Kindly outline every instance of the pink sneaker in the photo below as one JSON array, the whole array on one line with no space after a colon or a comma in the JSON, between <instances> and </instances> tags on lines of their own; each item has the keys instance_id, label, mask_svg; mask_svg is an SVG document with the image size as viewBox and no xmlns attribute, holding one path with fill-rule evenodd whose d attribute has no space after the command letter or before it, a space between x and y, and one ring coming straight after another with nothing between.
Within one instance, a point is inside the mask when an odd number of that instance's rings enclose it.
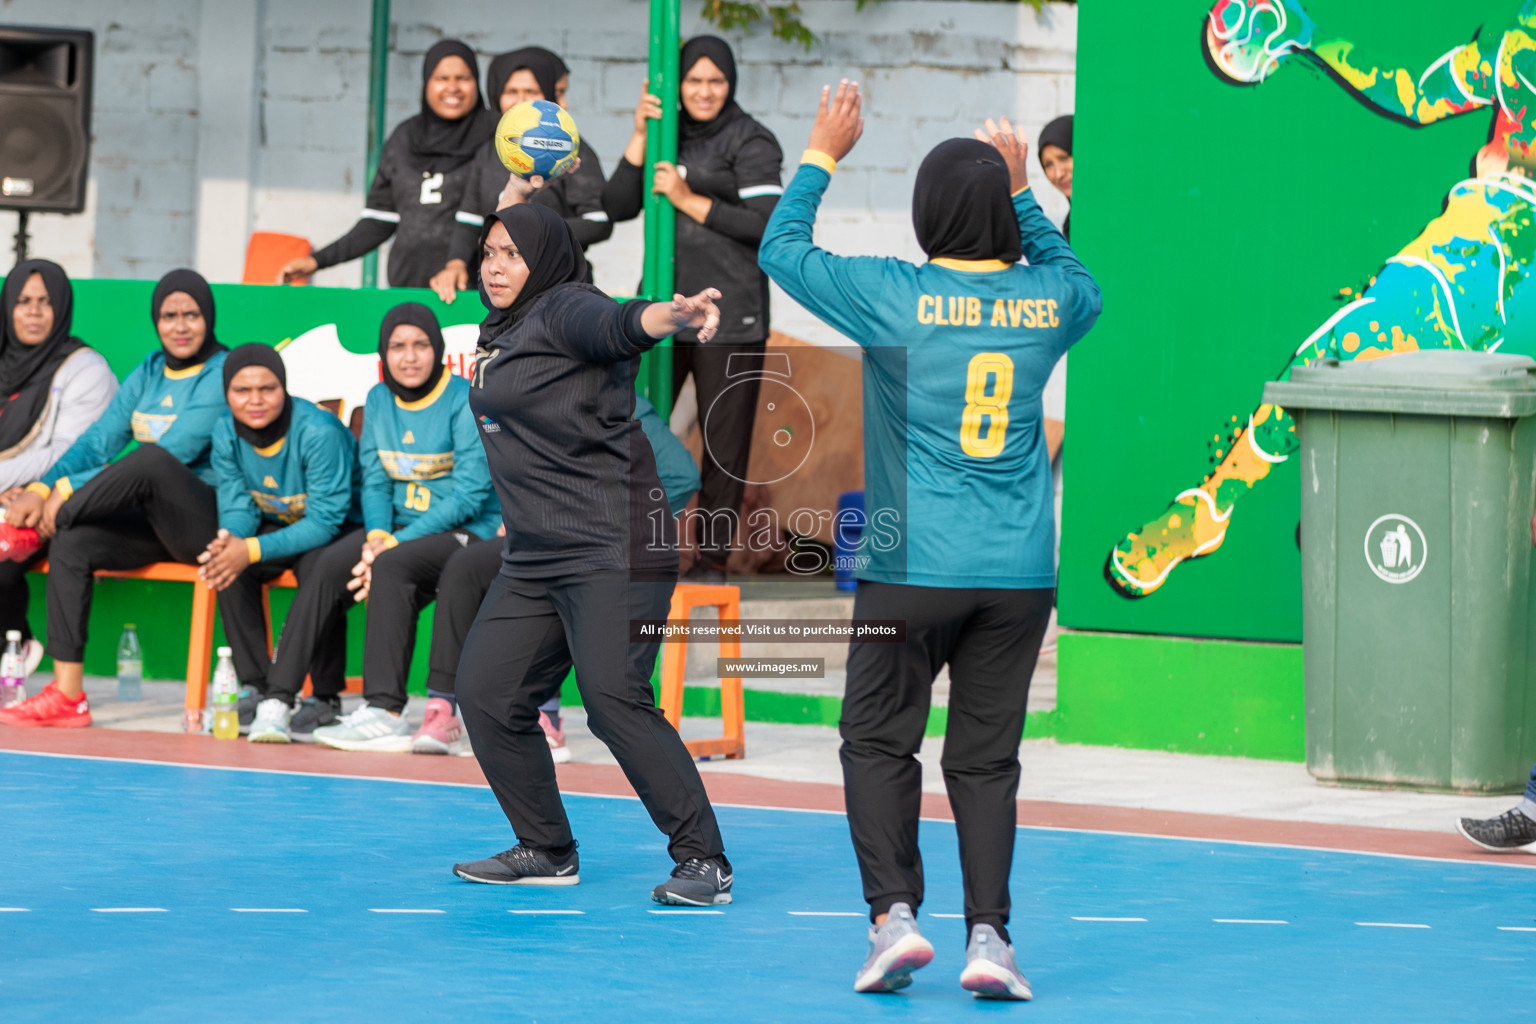
<instances>
[{"instance_id":1,"label":"pink sneaker","mask_svg":"<svg viewBox=\"0 0 1536 1024\"><path fill-rule=\"evenodd\" d=\"M0 560L23 562L36 553L41 545L41 541L37 529L13 526L0 520Z\"/></svg>"},{"instance_id":2,"label":"pink sneaker","mask_svg":"<svg viewBox=\"0 0 1536 1024\"><path fill-rule=\"evenodd\" d=\"M540 723L551 751L554 763L559 764L566 763L571 760L571 754L565 743L565 735L562 729L557 728L546 712L540 711Z\"/></svg>"},{"instance_id":3,"label":"pink sneaker","mask_svg":"<svg viewBox=\"0 0 1536 1024\"><path fill-rule=\"evenodd\" d=\"M447 755L455 752L454 748L459 744L463 736L462 726L450 702L442 698L435 697L428 700L421 727L412 739L411 753L422 754Z\"/></svg>"}]
</instances>

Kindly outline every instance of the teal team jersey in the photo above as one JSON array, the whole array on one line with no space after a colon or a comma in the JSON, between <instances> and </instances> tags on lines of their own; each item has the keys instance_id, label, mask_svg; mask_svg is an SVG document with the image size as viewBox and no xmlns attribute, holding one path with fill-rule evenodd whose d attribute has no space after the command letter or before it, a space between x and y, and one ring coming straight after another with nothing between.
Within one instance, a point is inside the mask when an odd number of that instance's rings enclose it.
<instances>
[{"instance_id":1,"label":"teal team jersey","mask_svg":"<svg viewBox=\"0 0 1536 1024\"><path fill-rule=\"evenodd\" d=\"M253 539L264 524L278 528L261 536L252 546L253 560L268 560L296 555L331 542L346 525L360 522L357 446L349 430L332 414L303 399L288 396L294 407L287 435L269 447L259 449L235 433L233 418L227 414L216 426L213 439L213 463L217 475L219 526L238 537Z\"/></svg>"},{"instance_id":2,"label":"teal team jersey","mask_svg":"<svg viewBox=\"0 0 1536 1024\"><path fill-rule=\"evenodd\" d=\"M1043 588L1055 586L1052 482L1042 425L1041 392L1055 363L1093 324L1102 307L1098 287L1026 188L1013 197L1027 264L939 259L918 266L895 258L834 256L812 244L814 215L832 176L822 165L803 163L771 216L760 250L760 265L791 297L866 350L863 374L866 526L858 553L869 559L855 574L861 580L951 588Z\"/></svg>"},{"instance_id":3,"label":"teal team jersey","mask_svg":"<svg viewBox=\"0 0 1536 1024\"><path fill-rule=\"evenodd\" d=\"M163 349L155 349L128 376L101 417L85 431L41 479L50 487L62 486L68 493L79 488L105 468L130 441L161 446L212 486L217 483L211 463L211 440L216 422L229 413L222 387L222 367L227 353L220 351L203 363L177 372L167 368Z\"/></svg>"},{"instance_id":4,"label":"teal team jersey","mask_svg":"<svg viewBox=\"0 0 1536 1024\"><path fill-rule=\"evenodd\" d=\"M416 402L399 400L382 382L371 390L366 400L361 446L363 520L369 537L388 536L401 543L449 530L465 530L484 540L495 535L500 515L477 425L468 405L468 381L446 371L432 392Z\"/></svg>"}]
</instances>

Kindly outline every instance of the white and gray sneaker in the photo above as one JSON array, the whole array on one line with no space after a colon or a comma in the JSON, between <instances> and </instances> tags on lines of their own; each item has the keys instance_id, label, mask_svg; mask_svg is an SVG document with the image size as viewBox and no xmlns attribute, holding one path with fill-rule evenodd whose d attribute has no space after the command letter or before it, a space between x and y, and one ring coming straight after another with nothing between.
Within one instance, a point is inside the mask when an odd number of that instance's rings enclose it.
<instances>
[{"instance_id":1,"label":"white and gray sneaker","mask_svg":"<svg viewBox=\"0 0 1536 1024\"><path fill-rule=\"evenodd\" d=\"M250 727L248 738L251 743L262 743L287 744L291 742L290 725L291 708L286 702L272 697L260 701L256 709L255 717Z\"/></svg>"},{"instance_id":2,"label":"white and gray sneaker","mask_svg":"<svg viewBox=\"0 0 1536 1024\"><path fill-rule=\"evenodd\" d=\"M407 753L411 751L412 733L409 723L403 715L394 715L384 709L364 704L344 716L336 724L315 728L313 735L318 743L340 750Z\"/></svg>"},{"instance_id":3,"label":"white and gray sneaker","mask_svg":"<svg viewBox=\"0 0 1536 1024\"><path fill-rule=\"evenodd\" d=\"M1012 946L1004 942L990 924L978 924L972 930L966 953L967 963L960 976L961 987L979 998L1026 1001L1032 999L1032 991L1026 978L1017 967Z\"/></svg>"},{"instance_id":4,"label":"white and gray sneaker","mask_svg":"<svg viewBox=\"0 0 1536 1024\"><path fill-rule=\"evenodd\" d=\"M868 957L857 975L854 987L856 992L865 993L889 992L904 988L911 984L913 971L929 964L933 957L933 946L921 934L910 906L902 901L890 906L886 922L879 926L871 926L868 934L870 945Z\"/></svg>"}]
</instances>

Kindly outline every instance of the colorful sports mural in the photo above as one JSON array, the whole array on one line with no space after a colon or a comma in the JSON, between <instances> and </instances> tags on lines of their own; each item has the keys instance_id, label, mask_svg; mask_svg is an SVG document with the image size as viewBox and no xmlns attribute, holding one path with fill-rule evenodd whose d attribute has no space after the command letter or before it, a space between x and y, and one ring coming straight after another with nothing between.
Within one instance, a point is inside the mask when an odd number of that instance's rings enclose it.
<instances>
[{"instance_id":1,"label":"colorful sports mural","mask_svg":"<svg viewBox=\"0 0 1536 1024\"><path fill-rule=\"evenodd\" d=\"M1532 213L1536 189L1536 0L1525 0L1513 17L1477 30L1470 42L1454 45L1426 67L1406 67L1351 40L1330 37L1297 0L1220 0L1209 10L1204 38L1206 59L1216 74L1237 85L1257 85L1295 62L1312 62L1379 114L1418 128L1487 109L1493 123L1488 142L1468 157L1473 176L1451 188L1442 212L1360 288L1340 288L1341 306L1292 352L1279 377L1288 377L1291 368L1317 358L1372 359L1420 349L1454 348L1536 354L1536 336L1528 314L1536 299L1536 285L1529 284L1536 247ZM1232 526L1236 504L1297 450L1294 422L1283 408L1261 404L1245 417L1231 416L1230 430L1213 438L1216 466L1199 485L1181 491L1158 517L1123 538L1108 555L1104 575L1123 596L1140 599L1160 589L1181 563L1217 552Z\"/></svg>"}]
</instances>

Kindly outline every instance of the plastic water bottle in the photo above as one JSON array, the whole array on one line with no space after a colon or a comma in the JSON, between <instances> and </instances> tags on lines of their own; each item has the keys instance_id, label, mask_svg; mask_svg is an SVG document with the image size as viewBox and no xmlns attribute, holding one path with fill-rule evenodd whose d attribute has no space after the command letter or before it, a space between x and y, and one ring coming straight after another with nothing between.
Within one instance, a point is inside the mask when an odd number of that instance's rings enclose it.
<instances>
[{"instance_id":1,"label":"plastic water bottle","mask_svg":"<svg viewBox=\"0 0 1536 1024\"><path fill-rule=\"evenodd\" d=\"M25 699L25 669L22 651L22 640L20 631L10 630L5 633L6 642L3 655L0 655L0 708L14 706Z\"/></svg>"},{"instance_id":2,"label":"plastic water bottle","mask_svg":"<svg viewBox=\"0 0 1536 1024\"><path fill-rule=\"evenodd\" d=\"M237 739L239 735L238 704L239 685L232 661L232 652L230 647L219 647L217 653L218 659L213 676L213 735L219 739Z\"/></svg>"},{"instance_id":3,"label":"plastic water bottle","mask_svg":"<svg viewBox=\"0 0 1536 1024\"><path fill-rule=\"evenodd\" d=\"M139 701L142 697L143 658L141 648L134 624L126 624L117 649L118 699L122 701Z\"/></svg>"}]
</instances>

